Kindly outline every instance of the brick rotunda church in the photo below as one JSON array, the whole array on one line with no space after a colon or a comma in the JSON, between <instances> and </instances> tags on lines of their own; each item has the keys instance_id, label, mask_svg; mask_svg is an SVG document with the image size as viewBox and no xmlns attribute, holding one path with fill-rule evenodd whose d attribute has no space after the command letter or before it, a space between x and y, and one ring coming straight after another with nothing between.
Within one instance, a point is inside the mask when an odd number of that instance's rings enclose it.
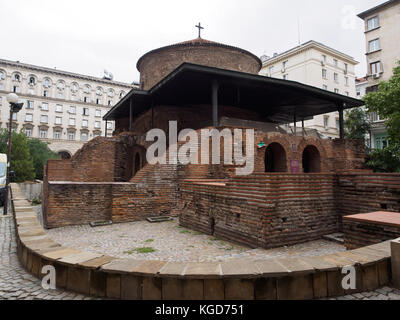
<instances>
[{"instance_id":1,"label":"brick rotunda church","mask_svg":"<svg viewBox=\"0 0 400 320\"><path fill-rule=\"evenodd\" d=\"M345 214L376 211L384 201L388 209L400 210L396 196L385 184L384 178L376 179L373 190L365 189L359 195L354 180L363 174L365 153L363 142L343 139L343 113L345 109L360 106L361 101L294 82L259 76L261 61L249 51L199 38L154 50L142 56L136 65L141 74L140 89L132 89L103 119L116 122L116 130L113 138L99 137L89 142L69 160L50 160L45 170L43 213L45 227L50 228L110 220L116 223L141 220L151 216L178 215L182 226L255 247L274 247L312 240L341 229L341 217ZM146 150L152 144L146 141L146 133L153 128L163 129L168 135L169 121L177 121L179 131L188 128L200 131L204 128L251 128L255 130L254 151L255 170L251 176L236 176L234 165L199 165L161 164L151 165L146 162ZM280 128L282 124L299 123L314 116L339 110L341 139L323 140L313 136L307 136L300 126L290 135ZM369 201L359 201L363 196Z\"/></svg>"}]
</instances>

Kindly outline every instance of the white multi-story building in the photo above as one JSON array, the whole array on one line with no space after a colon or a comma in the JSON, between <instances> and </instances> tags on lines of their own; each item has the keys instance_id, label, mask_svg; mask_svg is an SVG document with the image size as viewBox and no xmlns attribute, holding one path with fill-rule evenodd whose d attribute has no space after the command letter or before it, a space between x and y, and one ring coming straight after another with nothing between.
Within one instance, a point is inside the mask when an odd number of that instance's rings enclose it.
<instances>
[{"instance_id":1,"label":"white multi-story building","mask_svg":"<svg viewBox=\"0 0 400 320\"><path fill-rule=\"evenodd\" d=\"M390 0L359 14L358 17L364 20L365 26L366 51L367 73L366 79L367 83L366 93L378 90L379 81L388 80L393 76L393 69L397 64L400 59L400 0ZM381 119L378 113L371 114L372 121L371 138L371 147L375 149L381 149L388 145L388 136L385 124L385 119Z\"/></svg>"},{"instance_id":2,"label":"white multi-story building","mask_svg":"<svg viewBox=\"0 0 400 320\"><path fill-rule=\"evenodd\" d=\"M275 54L271 57L266 56L260 57L263 62L263 67L260 74L271 77L295 81L322 89L331 91L340 94L352 97L356 97L355 81L355 66L359 63L350 56L315 41L310 41L280 54ZM339 137L339 113L332 113L314 117L314 119L305 121L305 127L317 130L326 136L333 138Z\"/></svg>"},{"instance_id":3,"label":"white multi-story building","mask_svg":"<svg viewBox=\"0 0 400 320\"><path fill-rule=\"evenodd\" d=\"M115 125L111 122L106 124L102 119L109 109L136 85L112 81L110 77L99 78L11 61L0 59L0 128L8 128L9 120L9 107L6 97L8 93L13 92L17 94L24 103L24 107L18 114L14 114L13 123L13 130L22 131L29 137L38 138L49 143L50 149L58 153L64 158L69 158L88 141L97 136L104 135L111 136Z\"/></svg>"}]
</instances>

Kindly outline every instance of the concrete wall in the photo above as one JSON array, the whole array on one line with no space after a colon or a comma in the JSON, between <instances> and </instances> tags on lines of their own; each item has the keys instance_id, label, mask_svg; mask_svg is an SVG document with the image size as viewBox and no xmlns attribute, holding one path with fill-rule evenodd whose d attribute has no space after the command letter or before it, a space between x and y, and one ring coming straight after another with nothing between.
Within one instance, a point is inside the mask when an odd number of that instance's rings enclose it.
<instances>
[{"instance_id":1,"label":"concrete wall","mask_svg":"<svg viewBox=\"0 0 400 320\"><path fill-rule=\"evenodd\" d=\"M29 201L31 201L36 198L37 199L42 199L42 189L43 183L21 183L19 185L21 189L24 193L26 197Z\"/></svg>"}]
</instances>

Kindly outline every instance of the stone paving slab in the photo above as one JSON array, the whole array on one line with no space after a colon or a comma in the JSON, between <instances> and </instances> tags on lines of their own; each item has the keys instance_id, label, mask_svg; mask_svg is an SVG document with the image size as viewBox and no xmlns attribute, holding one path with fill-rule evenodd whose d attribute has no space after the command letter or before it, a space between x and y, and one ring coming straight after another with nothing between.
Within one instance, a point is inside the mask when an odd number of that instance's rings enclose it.
<instances>
[{"instance_id":1,"label":"stone paving slab","mask_svg":"<svg viewBox=\"0 0 400 320\"><path fill-rule=\"evenodd\" d=\"M80 253L82 253L83 252L78 250L67 248L62 248L62 249L54 251L43 253L43 255L44 257L55 261L68 256Z\"/></svg>"},{"instance_id":2,"label":"stone paving slab","mask_svg":"<svg viewBox=\"0 0 400 320\"><path fill-rule=\"evenodd\" d=\"M83 263L87 261L93 260L93 259L101 257L101 254L98 254L86 252L82 252L77 254L69 255L58 260L59 262L67 264L71 264L73 265Z\"/></svg>"}]
</instances>

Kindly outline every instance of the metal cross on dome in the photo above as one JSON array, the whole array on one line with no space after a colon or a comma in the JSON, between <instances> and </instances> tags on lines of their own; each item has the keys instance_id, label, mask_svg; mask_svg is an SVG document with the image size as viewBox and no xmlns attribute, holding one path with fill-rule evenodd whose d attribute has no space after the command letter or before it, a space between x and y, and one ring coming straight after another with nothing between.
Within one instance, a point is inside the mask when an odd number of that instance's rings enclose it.
<instances>
[{"instance_id":1,"label":"metal cross on dome","mask_svg":"<svg viewBox=\"0 0 400 320\"><path fill-rule=\"evenodd\" d=\"M204 27L202 27L200 21L199 24L195 26L195 27L199 29L199 38L201 38L201 30L204 30Z\"/></svg>"}]
</instances>

